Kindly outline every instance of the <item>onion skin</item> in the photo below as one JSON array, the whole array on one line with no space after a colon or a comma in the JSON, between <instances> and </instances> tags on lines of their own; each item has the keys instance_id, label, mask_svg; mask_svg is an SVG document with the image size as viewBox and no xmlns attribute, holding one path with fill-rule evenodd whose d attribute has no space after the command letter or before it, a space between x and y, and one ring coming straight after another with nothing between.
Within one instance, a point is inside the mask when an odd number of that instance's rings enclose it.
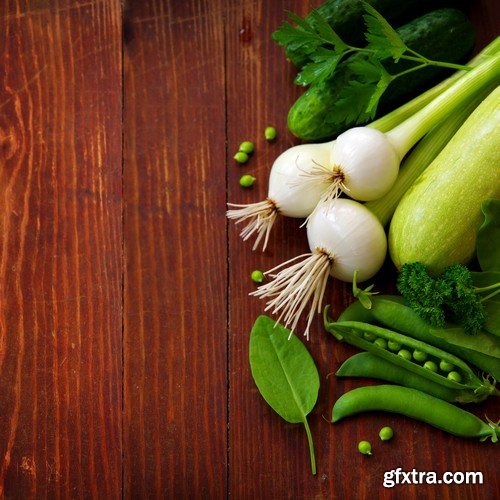
<instances>
[{"instance_id":1,"label":"onion skin","mask_svg":"<svg viewBox=\"0 0 500 500\"><path fill-rule=\"evenodd\" d=\"M393 145L385 134L377 130L365 127L353 127L339 136L333 146L330 161L333 169L338 168L344 176L344 183L346 187L346 194L351 198L361 201L368 201L377 199L386 194L391 188L396 180L399 170L400 159Z\"/></svg>"},{"instance_id":2,"label":"onion skin","mask_svg":"<svg viewBox=\"0 0 500 500\"><path fill-rule=\"evenodd\" d=\"M337 279L348 282L352 282L354 273L357 269L359 281L363 281L372 277L378 272L384 262L387 250L387 239L383 227L376 217L360 203L349 199L339 198L330 206L323 205L317 208L310 219L307 228L308 239L311 250L320 249L331 256L333 261L330 270L330 274Z\"/></svg>"},{"instance_id":3,"label":"onion skin","mask_svg":"<svg viewBox=\"0 0 500 500\"><path fill-rule=\"evenodd\" d=\"M275 161L271 170L269 179L268 198L272 200L281 214L288 217L303 218L309 216L316 206L325 190L325 186L322 182L311 185L304 189L301 183L301 177L317 165L328 166L332 142L320 144L306 144L295 146L283 152Z\"/></svg>"}]
</instances>

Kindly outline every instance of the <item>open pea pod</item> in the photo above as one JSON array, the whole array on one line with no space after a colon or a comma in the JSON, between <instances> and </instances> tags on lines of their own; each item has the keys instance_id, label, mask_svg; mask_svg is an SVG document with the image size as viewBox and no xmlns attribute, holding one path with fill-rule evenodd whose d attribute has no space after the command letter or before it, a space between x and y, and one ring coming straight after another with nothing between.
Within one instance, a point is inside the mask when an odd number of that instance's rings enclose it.
<instances>
[{"instance_id":1,"label":"open pea pod","mask_svg":"<svg viewBox=\"0 0 500 500\"><path fill-rule=\"evenodd\" d=\"M468 389L465 391L444 386L409 370L397 364L395 364L371 352L360 352L348 358L339 368L334 374L339 377L358 377L376 379L421 391L445 401L453 403L460 403L479 402L485 399L487 395L479 395Z\"/></svg>"},{"instance_id":2,"label":"open pea pod","mask_svg":"<svg viewBox=\"0 0 500 500\"><path fill-rule=\"evenodd\" d=\"M485 332L479 332L476 336L467 335L462 328L452 325L448 325L442 328L433 327L420 318L411 308L406 305L404 300L401 296L385 295L372 296L372 309L365 309L360 302L353 302L340 316L338 321L359 321L374 324L378 324L447 351L469 362L485 372L491 375L496 379L500 379L500 338Z\"/></svg>"},{"instance_id":3,"label":"open pea pod","mask_svg":"<svg viewBox=\"0 0 500 500\"><path fill-rule=\"evenodd\" d=\"M378 356L390 362L440 385L460 392L462 401L481 401L491 394L499 394L493 383L486 378L481 380L467 364L457 357L441 349L391 330L367 323L352 321L330 321L325 310L325 328L337 338ZM449 368L446 372L439 371L437 367L444 361ZM396 346L398 353L389 351L386 343L391 343ZM421 364L424 360L434 366L436 371L429 369ZM411 352L415 355L418 351L422 361L417 361L411 357ZM403 351L411 358L402 357ZM452 371L454 376L450 377Z\"/></svg>"}]
</instances>

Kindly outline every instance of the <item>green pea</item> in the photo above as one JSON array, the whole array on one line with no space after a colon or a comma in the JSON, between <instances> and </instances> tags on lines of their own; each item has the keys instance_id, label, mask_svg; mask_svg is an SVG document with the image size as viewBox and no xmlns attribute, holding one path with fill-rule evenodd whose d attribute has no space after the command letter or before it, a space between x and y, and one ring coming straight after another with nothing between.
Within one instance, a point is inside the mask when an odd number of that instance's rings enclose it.
<instances>
[{"instance_id":1,"label":"green pea","mask_svg":"<svg viewBox=\"0 0 500 500\"><path fill-rule=\"evenodd\" d=\"M366 441L360 441L358 444L358 449L360 453L367 455L372 455L370 442Z\"/></svg>"},{"instance_id":2,"label":"green pea","mask_svg":"<svg viewBox=\"0 0 500 500\"><path fill-rule=\"evenodd\" d=\"M379 436L382 441L387 441L393 438L394 433L391 427L387 426L385 427L383 427L379 432Z\"/></svg>"},{"instance_id":3,"label":"green pea","mask_svg":"<svg viewBox=\"0 0 500 500\"><path fill-rule=\"evenodd\" d=\"M246 163L248 160L249 159L248 154L242 151L238 151L234 156L233 158L239 163Z\"/></svg>"},{"instance_id":4,"label":"green pea","mask_svg":"<svg viewBox=\"0 0 500 500\"><path fill-rule=\"evenodd\" d=\"M438 368L437 364L433 361L429 360L424 363L423 367L433 372L437 372Z\"/></svg>"},{"instance_id":5,"label":"green pea","mask_svg":"<svg viewBox=\"0 0 500 500\"><path fill-rule=\"evenodd\" d=\"M447 376L448 379L459 383L462 381L462 376L456 371L450 371Z\"/></svg>"},{"instance_id":6,"label":"green pea","mask_svg":"<svg viewBox=\"0 0 500 500\"><path fill-rule=\"evenodd\" d=\"M245 141L241 143L239 147L239 151L247 154L248 155L252 154L254 151L254 144L250 141Z\"/></svg>"},{"instance_id":7,"label":"green pea","mask_svg":"<svg viewBox=\"0 0 500 500\"><path fill-rule=\"evenodd\" d=\"M276 129L274 127L270 126L268 126L267 128L266 126L264 133L266 140L271 141L275 139L277 135Z\"/></svg>"},{"instance_id":8,"label":"green pea","mask_svg":"<svg viewBox=\"0 0 500 500\"><path fill-rule=\"evenodd\" d=\"M256 282L257 283L262 283L264 279L264 274L262 271L258 270L254 270L253 272L252 270L251 277L252 281Z\"/></svg>"},{"instance_id":9,"label":"green pea","mask_svg":"<svg viewBox=\"0 0 500 500\"><path fill-rule=\"evenodd\" d=\"M413 353L413 357L416 361L421 362L422 362L426 361L428 356L427 353L424 352L419 350L415 350Z\"/></svg>"},{"instance_id":10,"label":"green pea","mask_svg":"<svg viewBox=\"0 0 500 500\"><path fill-rule=\"evenodd\" d=\"M389 340L388 343L388 349L391 351L396 352L400 350L402 346L402 344L393 340Z\"/></svg>"},{"instance_id":11,"label":"green pea","mask_svg":"<svg viewBox=\"0 0 500 500\"><path fill-rule=\"evenodd\" d=\"M398 355L407 360L411 360L412 359L412 355L409 351L405 349L401 349L398 353Z\"/></svg>"},{"instance_id":12,"label":"green pea","mask_svg":"<svg viewBox=\"0 0 500 500\"><path fill-rule=\"evenodd\" d=\"M247 187L245 188L251 187L254 183L256 179L256 178L248 174L246 174L241 177L239 182L242 187Z\"/></svg>"},{"instance_id":13,"label":"green pea","mask_svg":"<svg viewBox=\"0 0 500 500\"><path fill-rule=\"evenodd\" d=\"M374 342L374 344L383 349L387 349L387 342L385 339L381 338L377 338Z\"/></svg>"},{"instance_id":14,"label":"green pea","mask_svg":"<svg viewBox=\"0 0 500 500\"><path fill-rule=\"evenodd\" d=\"M450 372L454 369L454 365L451 363L447 361L443 360L441 360L439 366L440 369L445 372Z\"/></svg>"},{"instance_id":15,"label":"green pea","mask_svg":"<svg viewBox=\"0 0 500 500\"><path fill-rule=\"evenodd\" d=\"M370 342L374 342L377 337L374 333L370 332L364 332L363 334L363 338L368 341Z\"/></svg>"}]
</instances>

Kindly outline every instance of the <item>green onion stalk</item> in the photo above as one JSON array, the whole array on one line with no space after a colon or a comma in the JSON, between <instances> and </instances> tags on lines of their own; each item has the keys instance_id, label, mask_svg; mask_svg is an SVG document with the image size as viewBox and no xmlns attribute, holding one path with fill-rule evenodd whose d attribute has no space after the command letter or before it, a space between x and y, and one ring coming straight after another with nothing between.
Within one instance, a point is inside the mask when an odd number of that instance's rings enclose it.
<instances>
[{"instance_id":1,"label":"green onion stalk","mask_svg":"<svg viewBox=\"0 0 500 500\"><path fill-rule=\"evenodd\" d=\"M465 70L460 70L430 89L415 98L389 113L367 125L367 127L374 128L382 132L387 132L393 129L404 121L412 116L426 106L441 94L449 88L458 80L469 72ZM495 56L500 54L500 37L497 37L472 59L466 64L470 68L474 68L490 60Z\"/></svg>"},{"instance_id":2,"label":"green onion stalk","mask_svg":"<svg viewBox=\"0 0 500 500\"><path fill-rule=\"evenodd\" d=\"M494 87L490 86L471 97L464 107L448 117L441 123L432 129L414 148L403 161L396 181L390 191L385 195L375 200L367 202L364 204L381 222L385 226L389 223L402 197L411 186L439 154L455 134L468 117L477 106L491 91Z\"/></svg>"}]
</instances>

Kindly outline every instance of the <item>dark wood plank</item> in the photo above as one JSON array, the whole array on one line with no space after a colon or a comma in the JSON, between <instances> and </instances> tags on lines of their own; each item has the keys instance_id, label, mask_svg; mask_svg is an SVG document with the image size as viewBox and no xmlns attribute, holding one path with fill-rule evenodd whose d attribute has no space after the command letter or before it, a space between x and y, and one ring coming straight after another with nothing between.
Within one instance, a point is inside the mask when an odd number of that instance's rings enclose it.
<instances>
[{"instance_id":1,"label":"dark wood plank","mask_svg":"<svg viewBox=\"0 0 500 500\"><path fill-rule=\"evenodd\" d=\"M226 490L226 283L225 160L224 19L223 4L219 1L157 2L129 2L129 9L125 14L125 162L124 166L125 206L125 313L124 348L125 402L124 467L126 496L138 498L162 497L175 498L224 498Z\"/></svg>"},{"instance_id":2,"label":"dark wood plank","mask_svg":"<svg viewBox=\"0 0 500 500\"><path fill-rule=\"evenodd\" d=\"M256 287L249 277L253 269L267 270L283 261L307 251L307 243L297 220L282 219L277 221L265 253L252 251L253 242L244 242L238 237L239 229L231 222L229 226L229 251L230 305L229 328L230 353L229 376L230 409L229 428L230 443L229 468L229 492L234 498L245 499L259 496L259 492L266 492L266 498L305 498L321 492L321 483L310 478L306 438L302 428L284 423L262 399L251 377L248 360L248 347L249 333L256 317L263 312L263 303L247 295ZM230 2L226 26L227 50L227 110L229 201L236 203L249 203L265 199L267 192L267 178L273 161L279 153L297 142L286 130L286 109L299 94L298 88L292 85L293 71L283 56L283 52L271 39L270 35L284 18L285 8L304 15L307 11L306 1L249 2ZM242 140L252 140L255 145L255 153L247 164L240 166L231 158ZM246 190L240 187L238 181L242 173L250 173L258 179L251 189ZM278 138L270 144L264 139L263 132L267 125L276 126ZM315 323L311 344L320 349L324 338L315 333L320 331ZM318 412L310 421L315 438L321 417ZM327 449L317 447L319 462Z\"/></svg>"},{"instance_id":3,"label":"dark wood plank","mask_svg":"<svg viewBox=\"0 0 500 500\"><path fill-rule=\"evenodd\" d=\"M323 332L320 318L314 323L308 347L318 365L322 384L318 404L309 418L316 446L318 476L311 476L305 434L301 427L284 423L262 400L251 378L248 362L248 334L256 316L263 311L263 303L246 295L255 288L248 275L254 268L267 269L308 249L305 234L297 220L279 220L266 253L253 252L225 219L225 202L253 202L266 196L268 170L279 152L298 142L286 130L286 110L301 91L292 84L294 72L269 36L283 19L285 8L305 15L315 2L300 0L253 1L75 0L0 1L0 432L0 498L200 498L396 498L494 498L497 488L494 446L447 436L418 422L383 414L361 416L333 426L326 422L336 397L361 383L328 376L356 349L336 343ZM399 467L424 471L481 471L485 485L382 487L383 472ZM497 33L499 10L494 1L472 1L469 12L478 29L477 50ZM326 292L335 316L351 301L350 285L334 282ZM240 141L254 140L257 150L247 165L239 166L231 159ZM389 264L375 281L380 290L392 290L395 276ZM391 444L379 445L376 435L382 425L391 425L397 433ZM377 454L369 460L355 451L359 439L371 439ZM256 186L246 191L237 184L240 175L247 172L257 176ZM278 140L268 144L261 133L268 124L278 127ZM470 409L496 417L498 405L493 401Z\"/></svg>"},{"instance_id":4,"label":"dark wood plank","mask_svg":"<svg viewBox=\"0 0 500 500\"><path fill-rule=\"evenodd\" d=\"M120 498L121 482L121 45L120 1L11 1L0 4L0 264L0 498L69 498L81 495Z\"/></svg>"},{"instance_id":5,"label":"dark wood plank","mask_svg":"<svg viewBox=\"0 0 500 500\"><path fill-rule=\"evenodd\" d=\"M356 352L353 348L335 342L325 334L319 318L313 325L307 346L316 361L320 374L321 386L318 403L309 419L316 446L318 473L316 477L311 476L306 436L302 426L286 424L262 399L251 377L248 361L249 332L256 317L263 312L263 304L247 295L256 287L248 277L253 269L267 269L308 250L304 229L299 228L300 222L289 219L278 221L266 253L252 252L252 242L242 242L232 222L229 228L229 342L229 494L235 498L255 498L265 493L267 498L439 498L493 498L498 485L495 472L495 446L449 436L424 424L388 414L363 415L335 425L328 424L334 401L346 391L363 383L327 376L335 371L343 360ZM236 203L248 203L264 199L267 193L267 179L270 167L278 154L297 142L286 129L286 112L300 91L291 84L294 72L269 36L284 18L284 8L303 14L311 8L311 1L228 2L228 19L226 24L227 52L227 108L229 201ZM413 468L419 471L481 471L484 476L484 485L425 486L401 485L389 490L383 487L383 473L398 467L410 472ZM479 30L477 49L481 48L496 35L493 20L499 13L493 2L475 2L472 8L473 18ZM333 305L333 315L338 315L352 299L350 285L335 282L330 284L325 299ZM246 166L236 165L232 158L240 142L247 139L256 142L256 152ZM375 281L378 290L391 290L394 285L394 272L389 263ZM391 425L397 434L393 441L382 446L378 440L378 430L385 425ZM357 442L363 439L371 440L376 455L370 459L357 452ZM496 419L499 406L493 401L485 405L469 407L480 416L486 412ZM242 172L253 174L258 179L252 189L244 190L237 183ZM276 125L279 135L275 143L266 143L261 134L267 124Z\"/></svg>"}]
</instances>

